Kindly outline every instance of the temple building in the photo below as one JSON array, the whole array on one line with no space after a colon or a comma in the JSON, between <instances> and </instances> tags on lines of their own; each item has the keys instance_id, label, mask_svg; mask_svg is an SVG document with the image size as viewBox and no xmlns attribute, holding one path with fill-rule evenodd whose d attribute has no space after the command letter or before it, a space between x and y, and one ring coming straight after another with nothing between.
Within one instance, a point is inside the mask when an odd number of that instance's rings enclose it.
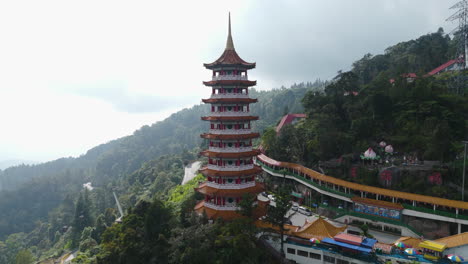
<instances>
[{"instance_id":1,"label":"temple building","mask_svg":"<svg viewBox=\"0 0 468 264\"><path fill-rule=\"evenodd\" d=\"M263 171L260 166L254 164L253 157L257 156L260 152L252 147L252 140L260 136L251 130L251 122L259 118L250 114L250 104L258 101L249 97L249 87L256 85L256 81L248 80L247 70L255 68L256 64L247 62L240 58L235 49L231 34L231 24L229 15L228 37L224 52L216 61L204 65L207 69L212 70L212 79L202 83L211 88L211 98L201 100L211 106L210 115L201 119L209 122L209 131L200 136L208 141L208 149L200 153L208 159L208 164L199 171L208 179L195 189L204 195L205 199L196 205L195 210L201 215L204 211L209 219L223 218L225 221L240 217L238 210L240 202L244 194L251 193L256 197L264 188L262 183L256 181L256 176Z\"/></svg>"}]
</instances>

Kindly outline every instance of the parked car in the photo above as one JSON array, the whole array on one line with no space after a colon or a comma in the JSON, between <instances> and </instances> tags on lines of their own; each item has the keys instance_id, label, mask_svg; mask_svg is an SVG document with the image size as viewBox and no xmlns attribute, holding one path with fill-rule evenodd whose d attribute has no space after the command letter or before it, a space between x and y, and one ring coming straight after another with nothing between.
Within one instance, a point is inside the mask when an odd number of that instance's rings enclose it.
<instances>
[{"instance_id":1,"label":"parked car","mask_svg":"<svg viewBox=\"0 0 468 264\"><path fill-rule=\"evenodd\" d=\"M262 196L267 197L268 197L268 195L265 191L261 193Z\"/></svg>"},{"instance_id":2,"label":"parked car","mask_svg":"<svg viewBox=\"0 0 468 264\"><path fill-rule=\"evenodd\" d=\"M270 194L267 196L271 201L275 201L275 199L274 195Z\"/></svg>"},{"instance_id":3,"label":"parked car","mask_svg":"<svg viewBox=\"0 0 468 264\"><path fill-rule=\"evenodd\" d=\"M308 208L301 206L300 206L298 210L299 212L299 213L309 216L313 215L312 214L312 213Z\"/></svg>"},{"instance_id":4,"label":"parked car","mask_svg":"<svg viewBox=\"0 0 468 264\"><path fill-rule=\"evenodd\" d=\"M295 211L299 211L298 210L299 207L296 205L292 205L291 210Z\"/></svg>"}]
</instances>

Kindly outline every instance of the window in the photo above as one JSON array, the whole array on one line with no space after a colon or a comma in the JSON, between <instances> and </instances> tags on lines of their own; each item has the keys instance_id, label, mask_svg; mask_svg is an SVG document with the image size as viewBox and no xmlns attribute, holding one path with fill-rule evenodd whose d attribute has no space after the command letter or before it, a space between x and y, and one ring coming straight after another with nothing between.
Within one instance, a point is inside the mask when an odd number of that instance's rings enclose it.
<instances>
[{"instance_id":1,"label":"window","mask_svg":"<svg viewBox=\"0 0 468 264\"><path fill-rule=\"evenodd\" d=\"M298 250L297 253L297 255L305 257L308 257L308 252L302 250Z\"/></svg>"},{"instance_id":2,"label":"window","mask_svg":"<svg viewBox=\"0 0 468 264\"><path fill-rule=\"evenodd\" d=\"M295 249L291 248L287 248L287 253L291 254L295 254Z\"/></svg>"},{"instance_id":3,"label":"window","mask_svg":"<svg viewBox=\"0 0 468 264\"><path fill-rule=\"evenodd\" d=\"M311 252L309 252L310 256L309 254L309 257L314 259L321 260L321 256L322 255Z\"/></svg>"},{"instance_id":4,"label":"window","mask_svg":"<svg viewBox=\"0 0 468 264\"><path fill-rule=\"evenodd\" d=\"M349 264L349 262L345 260L337 259L336 262L338 264Z\"/></svg>"},{"instance_id":5,"label":"window","mask_svg":"<svg viewBox=\"0 0 468 264\"><path fill-rule=\"evenodd\" d=\"M335 258L330 256L324 255L323 259L324 259L325 262L334 263L335 263Z\"/></svg>"}]
</instances>

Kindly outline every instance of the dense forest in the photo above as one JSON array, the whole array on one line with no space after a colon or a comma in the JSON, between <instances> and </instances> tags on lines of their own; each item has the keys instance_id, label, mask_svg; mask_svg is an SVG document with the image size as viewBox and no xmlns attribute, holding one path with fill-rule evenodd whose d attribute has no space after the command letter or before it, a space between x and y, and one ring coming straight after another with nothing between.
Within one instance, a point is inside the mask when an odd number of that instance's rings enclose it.
<instances>
[{"instance_id":1,"label":"dense forest","mask_svg":"<svg viewBox=\"0 0 468 264\"><path fill-rule=\"evenodd\" d=\"M17 166L0 171L0 263L17 263L19 258L24 263L58 257L67 252L79 250L75 263L246 263L274 263L266 252L259 250L255 236L256 230L249 219L225 223L219 221L208 225L205 218L194 217L192 210L198 195L192 189L203 177L199 176L184 186L180 185L186 164L197 159L203 142L198 135L209 127L199 117L208 114L207 105L197 105L178 112L164 120L137 130L131 135L97 146L78 158L65 158L33 166ZM355 162L363 151L383 140L392 144L398 153L410 153L422 160L441 160L444 180L459 184L452 174L459 170L460 140L465 138L467 131L468 98L450 93L446 81L452 77L453 72L423 79L424 74L453 57L457 39L450 39L441 29L437 32L390 47L381 55L366 55L354 64L350 72L341 72L330 82L299 83L287 88L251 92L251 96L260 100L250 108L260 119L253 128L262 133L262 143L268 154L277 159L317 167L319 163L339 158L345 162L338 177L348 177L346 166ZM272 129L284 114L306 112L309 117L293 126L285 126L279 135ZM125 212L121 224L113 224L118 216L112 192L117 194ZM409 83L404 73L415 72L421 77ZM92 188L84 188L83 183L91 182ZM356 180L365 183L372 176Z\"/></svg>"},{"instance_id":2,"label":"dense forest","mask_svg":"<svg viewBox=\"0 0 468 264\"><path fill-rule=\"evenodd\" d=\"M204 105L197 105L189 109L184 109L157 123L140 128L132 135L97 146L78 158L65 158L33 166L23 165L9 168L0 172L0 210L2 214L0 221L0 263L12 263L18 252L25 254L24 249L29 250L35 260L60 255L64 250L78 247L82 234L77 231L73 232L68 231L72 225L71 230L85 231L85 227L92 226L95 231L87 232L97 244L102 230L111 225L117 216L116 207L112 192L116 192L123 207L130 210L141 201L151 202L155 196L166 203L171 190L181 182L186 164L197 159L199 147L203 143L199 135L209 126L199 118L208 113L208 107ZM287 112L303 112L301 101L305 93L311 90L320 91L326 83L318 80L314 82L295 84L289 88L274 89L269 91L251 91L251 97L258 98L259 102L252 106L252 112L262 118L254 124L254 129L261 131L267 127L273 125ZM84 196L83 183L91 182L94 189ZM77 214L77 208L83 208L83 204L90 204L86 214ZM76 223L76 217L88 215L83 223ZM90 242L89 237L85 236L83 240Z\"/></svg>"},{"instance_id":3,"label":"dense forest","mask_svg":"<svg viewBox=\"0 0 468 264\"><path fill-rule=\"evenodd\" d=\"M338 170L328 170L327 173L334 176L371 185L380 186L376 169L369 173L365 170L359 170L360 174L357 179L352 177L349 172L350 167L361 162L359 157L370 147L377 151L381 149L377 143L384 141L392 145L395 151L391 158L397 166L404 157L412 157L416 160L440 161L441 166L433 170L442 174L444 186L438 186L406 175L408 180L394 186L382 186L413 192L442 196L454 199L462 199L458 192L447 187L447 183L459 187L461 183L461 158L463 150L462 140L466 139L468 128L468 97L453 93L449 88L451 78L456 74L466 74L466 72L449 72L433 76L425 76L427 72L453 58L457 39L450 39L440 28L438 32L422 36L418 39L400 43L387 49L384 54L372 56L368 54L353 64L351 71L339 73L323 92L308 92L301 101L309 118L295 126L286 126L279 136L271 128L263 134L263 143L268 155L283 161L290 161L317 168L326 161L341 161ZM414 80L409 80L405 74L415 72L420 76Z\"/></svg>"}]
</instances>

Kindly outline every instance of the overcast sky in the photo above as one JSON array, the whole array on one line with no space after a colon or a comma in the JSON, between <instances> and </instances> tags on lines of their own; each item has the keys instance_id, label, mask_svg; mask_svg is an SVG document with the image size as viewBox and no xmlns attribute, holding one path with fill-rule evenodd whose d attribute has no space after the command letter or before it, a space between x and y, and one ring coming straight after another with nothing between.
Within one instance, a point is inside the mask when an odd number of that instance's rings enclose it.
<instances>
[{"instance_id":1,"label":"overcast sky","mask_svg":"<svg viewBox=\"0 0 468 264\"><path fill-rule=\"evenodd\" d=\"M257 89L269 89L298 82L332 78L339 69L347 70L353 62L369 52L373 54L382 53L386 47L435 31L441 26L449 33L456 25L445 21L452 11L448 9L458 0L352 0L332 1L328 0L278 1L271 0L249 1L113 1L17 0L0 2L0 160L17 159L44 161L66 156L78 156L93 146L130 134L141 126L161 120L177 110L200 103L200 99L209 96L209 89L201 84L212 75L201 65L217 59L224 49L227 31L227 13L231 10L233 39L236 50L244 60L257 63L257 69L250 72L249 77L258 81Z\"/></svg>"}]
</instances>

